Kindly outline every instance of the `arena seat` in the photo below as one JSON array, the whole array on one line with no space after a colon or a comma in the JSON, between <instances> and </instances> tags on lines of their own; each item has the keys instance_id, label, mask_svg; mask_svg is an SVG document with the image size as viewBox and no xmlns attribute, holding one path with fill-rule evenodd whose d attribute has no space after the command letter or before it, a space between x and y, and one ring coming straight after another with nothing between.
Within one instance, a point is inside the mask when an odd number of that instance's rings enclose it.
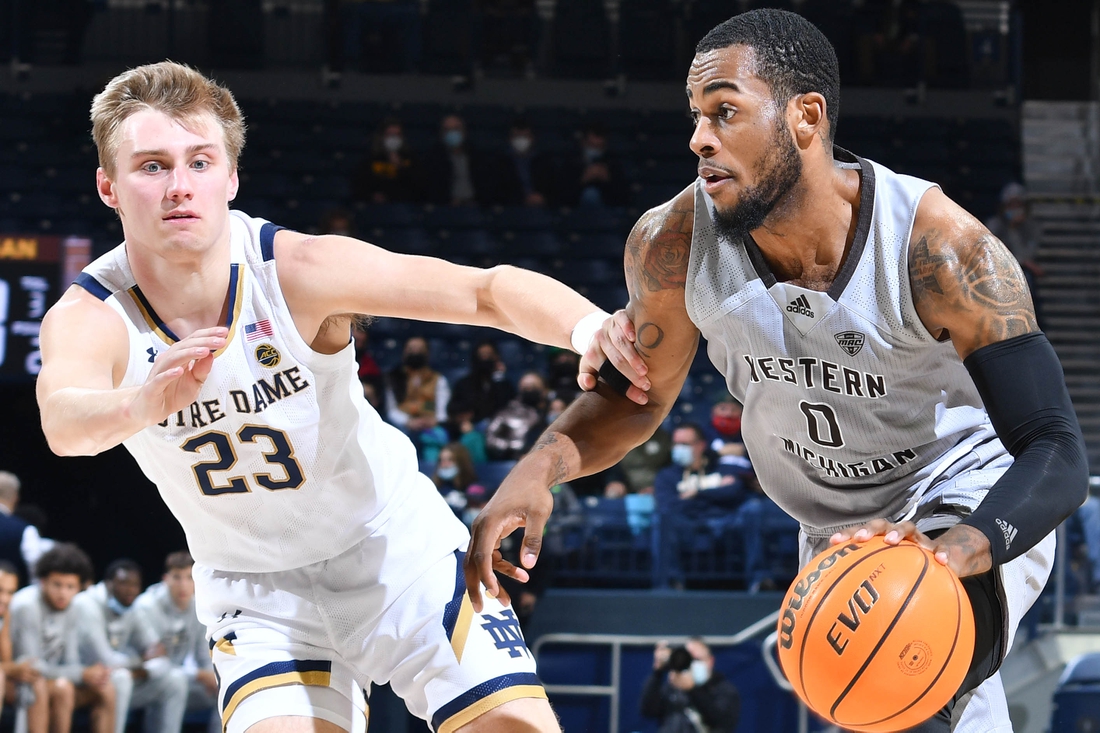
<instances>
[{"instance_id":1,"label":"arena seat","mask_svg":"<svg viewBox=\"0 0 1100 733\"><path fill-rule=\"evenodd\" d=\"M1050 730L1083 732L1100 730L1100 653L1092 652L1078 656L1068 664L1059 680L1053 696L1053 707Z\"/></svg>"}]
</instances>

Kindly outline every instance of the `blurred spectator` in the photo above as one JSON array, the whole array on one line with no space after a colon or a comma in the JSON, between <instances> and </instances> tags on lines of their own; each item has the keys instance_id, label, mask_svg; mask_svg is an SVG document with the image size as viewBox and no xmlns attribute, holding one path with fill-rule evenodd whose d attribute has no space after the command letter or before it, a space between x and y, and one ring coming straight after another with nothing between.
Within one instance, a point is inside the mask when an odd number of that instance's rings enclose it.
<instances>
[{"instance_id":1,"label":"blurred spectator","mask_svg":"<svg viewBox=\"0 0 1100 733\"><path fill-rule=\"evenodd\" d=\"M553 423L561 414L565 410L569 403L562 397L560 397L550 392L546 420L548 425Z\"/></svg>"},{"instance_id":2,"label":"blurred spectator","mask_svg":"<svg viewBox=\"0 0 1100 733\"><path fill-rule=\"evenodd\" d=\"M195 586L192 574L194 562L188 551L178 551L167 555L162 581L152 585L134 601L133 608L139 622L145 625L162 646L172 668L182 670L188 681L187 711L210 710L207 733L221 733L222 725L218 707L218 681L212 665L210 651L206 638L206 628L197 617L194 598Z\"/></svg>"},{"instance_id":3,"label":"blurred spectator","mask_svg":"<svg viewBox=\"0 0 1100 733\"><path fill-rule=\"evenodd\" d=\"M629 187L618 162L608 151L607 135L603 127L597 123L591 123L584 128L580 137L580 150L565 165L562 175L564 189L562 203L569 206L626 206L629 202Z\"/></svg>"},{"instance_id":4,"label":"blurred spectator","mask_svg":"<svg viewBox=\"0 0 1100 733\"><path fill-rule=\"evenodd\" d=\"M117 696L116 731L121 733L125 730L128 710L144 709L144 733L180 733L188 696L188 680L182 669L172 665L163 646L149 627L142 623L138 614L132 612L132 607L143 587L140 566L133 560L121 559L110 563L102 581L77 595L74 604L81 612L81 634L88 657L108 660L117 669L114 676Z\"/></svg>"},{"instance_id":5,"label":"blurred spectator","mask_svg":"<svg viewBox=\"0 0 1100 733\"><path fill-rule=\"evenodd\" d=\"M466 126L462 117L456 114L448 114L442 118L440 125L440 147L435 149L425 163L425 176L434 183L428 187L428 198L432 203L457 206L490 205L493 186L493 165L490 157L470 145L467 137Z\"/></svg>"},{"instance_id":6,"label":"blurred spectator","mask_svg":"<svg viewBox=\"0 0 1100 733\"><path fill-rule=\"evenodd\" d=\"M660 583L680 588L684 582L679 550L681 542L702 530L720 534L726 527L738 525L737 509L749 495L743 469L720 463L718 456L709 449L705 433L697 424L685 423L673 430L671 451L672 465L660 470L654 480L654 496L659 517L659 539L660 553L658 558Z\"/></svg>"},{"instance_id":7,"label":"blurred spectator","mask_svg":"<svg viewBox=\"0 0 1100 733\"><path fill-rule=\"evenodd\" d=\"M1090 492L1085 501L1075 514L1080 522L1084 537L1087 557L1089 562L1088 585L1088 593L1100 593L1100 495L1100 480L1093 476L1090 480Z\"/></svg>"},{"instance_id":8,"label":"blurred spectator","mask_svg":"<svg viewBox=\"0 0 1100 733\"><path fill-rule=\"evenodd\" d=\"M741 433L742 407L733 397L726 394L711 406L711 420L706 429L710 449L722 456L745 456L745 449Z\"/></svg>"},{"instance_id":9,"label":"blurred spectator","mask_svg":"<svg viewBox=\"0 0 1100 733\"><path fill-rule=\"evenodd\" d=\"M14 514L19 501L21 484L17 476L7 471L0 471L0 559L10 561L17 570L22 585L30 578L30 569L45 550L37 528L30 522Z\"/></svg>"},{"instance_id":10,"label":"blurred spectator","mask_svg":"<svg viewBox=\"0 0 1100 733\"><path fill-rule=\"evenodd\" d=\"M439 450L447 441L446 431L439 425L447 419L447 408L450 397L450 387L445 377L430 367L427 340L415 336L408 339L404 347L402 364L389 372L386 395L387 417L390 422L405 431L414 442L421 460L433 462L437 459Z\"/></svg>"},{"instance_id":11,"label":"blurred spectator","mask_svg":"<svg viewBox=\"0 0 1100 733\"><path fill-rule=\"evenodd\" d=\"M1009 182L1002 190L1000 200L1000 211L996 216L987 221L986 225L994 236L1001 240L1019 262L1028 285L1033 303L1038 324L1042 328L1043 324L1037 282L1045 273L1043 269L1035 260L1039 249L1041 232L1039 224L1029 216L1026 187L1017 182Z\"/></svg>"},{"instance_id":12,"label":"blurred spectator","mask_svg":"<svg viewBox=\"0 0 1100 733\"><path fill-rule=\"evenodd\" d=\"M444 426L450 441L460 443L467 449L473 464L484 463L487 459L484 435L476 428L474 421L475 412L472 406L467 406L453 394L448 406L448 419Z\"/></svg>"},{"instance_id":13,"label":"blurred spectator","mask_svg":"<svg viewBox=\"0 0 1100 733\"><path fill-rule=\"evenodd\" d=\"M462 514L462 519L468 528L471 527L474 520L490 498L487 490L484 486L475 483L467 487L466 492L467 505Z\"/></svg>"},{"instance_id":14,"label":"blurred spectator","mask_svg":"<svg viewBox=\"0 0 1100 733\"><path fill-rule=\"evenodd\" d=\"M670 648L666 642L659 642L654 649L653 671L645 683L641 697L641 712L644 717L658 720L658 733L697 733L702 730L711 733L731 733L736 729L740 716L740 702L738 690L719 672L714 669L714 660L709 648L701 639L693 638L684 646Z\"/></svg>"},{"instance_id":15,"label":"blurred spectator","mask_svg":"<svg viewBox=\"0 0 1100 733\"><path fill-rule=\"evenodd\" d=\"M861 11L864 16L870 18L875 31L859 41L863 44L859 64L861 82L876 86L913 86L920 82L924 64L920 13L921 0L870 0Z\"/></svg>"},{"instance_id":16,"label":"blurred spectator","mask_svg":"<svg viewBox=\"0 0 1100 733\"><path fill-rule=\"evenodd\" d=\"M547 385L551 399L561 398L568 406L580 391L577 381L580 358L578 354L566 349L550 348L548 352L548 374Z\"/></svg>"},{"instance_id":17,"label":"blurred spectator","mask_svg":"<svg viewBox=\"0 0 1100 733\"><path fill-rule=\"evenodd\" d=\"M318 224L318 229L321 234L331 234L345 236L355 236L354 231L354 219L352 213L345 209L340 207L335 207L324 211Z\"/></svg>"},{"instance_id":18,"label":"blurred spectator","mask_svg":"<svg viewBox=\"0 0 1100 733\"><path fill-rule=\"evenodd\" d=\"M507 379L505 365L501 360L495 342L488 340L477 343L470 372L458 380L454 387L452 398L465 409L472 410L474 424L493 416L502 409L516 394L515 386Z\"/></svg>"},{"instance_id":19,"label":"blurred spectator","mask_svg":"<svg viewBox=\"0 0 1100 733\"><path fill-rule=\"evenodd\" d=\"M416 70L421 54L421 25L419 0L341 0L341 16L344 32L344 51L345 63L370 71L393 71L412 72ZM372 63L372 58L379 58L379 62Z\"/></svg>"},{"instance_id":20,"label":"blurred spectator","mask_svg":"<svg viewBox=\"0 0 1100 733\"><path fill-rule=\"evenodd\" d=\"M111 670L102 659L87 666L81 663L80 612L71 603L85 582L92 579L92 565L86 554L74 544L59 543L42 555L34 567L38 582L17 592L12 599L11 613L13 657L20 662L31 661L46 679L51 733L70 733L74 708L89 707L90 733L115 733L116 692Z\"/></svg>"},{"instance_id":21,"label":"blurred spectator","mask_svg":"<svg viewBox=\"0 0 1100 733\"><path fill-rule=\"evenodd\" d=\"M631 450L618 465L619 470L623 477L625 493L653 493L655 479L657 472L671 463L671 435L663 428L659 426L649 440Z\"/></svg>"},{"instance_id":22,"label":"blurred spectator","mask_svg":"<svg viewBox=\"0 0 1100 733\"><path fill-rule=\"evenodd\" d=\"M517 397L509 402L505 407L492 417L485 431L486 450L492 460L516 460L529 450L546 426L545 411L547 404L547 392L544 380L539 373L531 371L524 374L520 379Z\"/></svg>"},{"instance_id":23,"label":"blurred spectator","mask_svg":"<svg viewBox=\"0 0 1100 733\"><path fill-rule=\"evenodd\" d=\"M374 136L368 156L361 162L353 175L352 194L354 200L369 203L419 202L425 198L415 159L408 148L402 123L393 117L381 123Z\"/></svg>"},{"instance_id":24,"label":"blurred spectator","mask_svg":"<svg viewBox=\"0 0 1100 733\"><path fill-rule=\"evenodd\" d=\"M538 151L536 145L536 137L529 123L523 119L516 119L512 124L509 133L509 149L502 158L500 168L494 182L496 189L492 197L494 203L509 206L543 206L556 200L556 189L558 172L553 158Z\"/></svg>"},{"instance_id":25,"label":"blurred spectator","mask_svg":"<svg viewBox=\"0 0 1100 733\"><path fill-rule=\"evenodd\" d=\"M726 514L737 508L748 495L742 468L723 465L709 448L704 430L696 424L685 423L676 428L672 435L671 457L673 464L659 471L655 478L654 489L659 511L669 515L677 515L693 519Z\"/></svg>"},{"instance_id":26,"label":"blurred spectator","mask_svg":"<svg viewBox=\"0 0 1100 733\"><path fill-rule=\"evenodd\" d=\"M458 518L462 519L468 503L467 492L477 482L477 474L469 453L461 443L450 443L441 449L432 480L440 493Z\"/></svg>"},{"instance_id":27,"label":"blurred spectator","mask_svg":"<svg viewBox=\"0 0 1100 733\"><path fill-rule=\"evenodd\" d=\"M355 322L352 328L352 338L355 345L355 356L358 367L357 375L362 383L370 385L373 393L373 398L365 394L372 405L381 412L380 406L382 398L385 393L385 378L381 368L370 352L369 343L369 332L363 323Z\"/></svg>"},{"instance_id":28,"label":"blurred spectator","mask_svg":"<svg viewBox=\"0 0 1100 733\"><path fill-rule=\"evenodd\" d=\"M0 560L0 667L4 700L5 704L26 707L27 717L27 733L47 733L49 717L49 701L46 680L36 667L33 660L14 661L10 617L11 602L18 587L19 580L15 565L5 560Z\"/></svg>"}]
</instances>

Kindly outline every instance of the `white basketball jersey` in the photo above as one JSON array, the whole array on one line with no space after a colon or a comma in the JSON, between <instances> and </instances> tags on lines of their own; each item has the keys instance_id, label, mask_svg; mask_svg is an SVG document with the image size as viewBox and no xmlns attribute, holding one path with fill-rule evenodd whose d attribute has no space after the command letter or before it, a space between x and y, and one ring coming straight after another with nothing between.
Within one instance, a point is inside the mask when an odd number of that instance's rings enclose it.
<instances>
[{"instance_id":1,"label":"white basketball jersey","mask_svg":"<svg viewBox=\"0 0 1100 733\"><path fill-rule=\"evenodd\" d=\"M419 472L414 446L400 431L384 422L362 395L352 343L335 355L317 354L300 336L279 288L273 249L276 225L234 211L230 213L231 261L227 344L218 354L197 399L187 408L123 441L185 530L190 551L198 563L229 572L270 572L295 568L334 557L374 533L385 522L394 505L407 500L425 502L423 531L455 534L455 547L463 543L464 528L444 505L430 480ZM75 282L116 309L128 326L130 358L121 387L141 385L147 378L154 358L178 339L159 318L134 281L123 243L88 266Z\"/></svg>"},{"instance_id":2,"label":"white basketball jersey","mask_svg":"<svg viewBox=\"0 0 1100 733\"><path fill-rule=\"evenodd\" d=\"M913 304L908 271L908 244L919 200L933 183L902 175L837 149L837 165L861 170L862 184L857 229L851 250L827 293L778 282L754 240L728 241L716 233L713 203L698 181L695 190L695 216L686 292L687 313L707 340L709 357L724 375L730 392L744 404L743 435L763 489L786 511L800 521L810 536L825 536L840 527L874 518L910 516L918 502L942 493L941 501L974 508L987 486L969 486L963 472L1004 460L1005 454L985 412L975 385L950 342L938 342L921 323Z\"/></svg>"}]
</instances>

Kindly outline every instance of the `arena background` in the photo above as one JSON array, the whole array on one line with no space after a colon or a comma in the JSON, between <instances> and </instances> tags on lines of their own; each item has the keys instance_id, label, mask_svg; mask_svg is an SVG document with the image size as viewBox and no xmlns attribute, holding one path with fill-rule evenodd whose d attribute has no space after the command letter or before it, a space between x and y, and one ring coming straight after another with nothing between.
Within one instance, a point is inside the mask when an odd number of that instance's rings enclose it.
<instances>
[{"instance_id":1,"label":"arena background","mask_svg":"<svg viewBox=\"0 0 1100 733\"><path fill-rule=\"evenodd\" d=\"M1100 472L1100 127L1100 2L987 0L742 2L727 0L422 0L409 3L261 0L0 0L0 296L0 333L0 467L22 477L24 501L45 513L44 536L80 543L101 571L112 558L131 556L145 567L147 583L159 578L163 556L184 545L183 535L152 487L121 448L93 458L57 458L45 447L34 397L37 319L62 290L74 265L119 243L120 227L94 193L95 156L86 121L91 95L122 68L166 58L193 64L233 89L249 124L239 208L301 230L317 232L336 209L350 213L356 235L400 251L430 253L477 265L513 262L559 277L609 310L623 305L622 240L639 213L671 196L694 177L682 82L696 40L711 26L742 9L767 5L797 10L818 23L837 47L844 81L838 143L895 169L932 179L981 219L996 215L1002 186L1015 179L1027 185L1032 217L1041 225L1039 296L1046 330L1059 353L1088 442L1093 474ZM759 648L770 622L735 636L776 609L780 591L749 593L734 568L703 569L686 589L660 588L650 551L634 529L625 549L608 533L582 564L564 568L540 602L526 631L567 731L655 731L637 712L638 691L650 666L653 639L700 634L716 639L720 666L742 692L741 731L820 730L770 678ZM562 199L538 210L492 202L480 206L382 205L355 199L354 174L383 118L400 117L408 142L427 152L437 140L439 119L452 111L465 117L469 141L488 154L503 155L513 119L525 118L545 154L568 161L581 131L595 123L606 135L618 169L614 191L596 211ZM1089 583L1083 527L1070 522L1060 568L1003 671L1018 732L1097 730L1100 679L1059 679L1067 662L1099 647L1100 603ZM397 364L404 339L416 333L431 339L433 364L450 377L463 375L480 332L383 320L371 325L371 351L384 369ZM701 357L669 423L706 418L719 385ZM372 730L423 730L384 689L374 696ZM513 381L525 368L546 369L547 352L497 334ZM790 553L789 537L775 539L775 553ZM789 555L777 558L778 580L789 567ZM386 5L385 17L366 8Z\"/></svg>"}]
</instances>

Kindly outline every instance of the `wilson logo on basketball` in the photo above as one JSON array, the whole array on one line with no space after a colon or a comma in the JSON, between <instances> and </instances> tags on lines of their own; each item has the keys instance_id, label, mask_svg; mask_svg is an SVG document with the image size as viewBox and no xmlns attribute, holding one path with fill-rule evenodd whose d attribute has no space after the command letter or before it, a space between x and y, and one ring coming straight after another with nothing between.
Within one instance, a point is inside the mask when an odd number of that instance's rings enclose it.
<instances>
[{"instance_id":1,"label":"wilson logo on basketball","mask_svg":"<svg viewBox=\"0 0 1100 733\"><path fill-rule=\"evenodd\" d=\"M790 649L793 643L793 635L797 624L795 612L801 610L803 603L813 587L820 578L822 573L830 568L840 559L852 552L860 550L861 546L856 543L850 543L841 547L837 548L818 563L817 567L790 589L791 596L783 613L779 637L779 644L786 649Z\"/></svg>"}]
</instances>

